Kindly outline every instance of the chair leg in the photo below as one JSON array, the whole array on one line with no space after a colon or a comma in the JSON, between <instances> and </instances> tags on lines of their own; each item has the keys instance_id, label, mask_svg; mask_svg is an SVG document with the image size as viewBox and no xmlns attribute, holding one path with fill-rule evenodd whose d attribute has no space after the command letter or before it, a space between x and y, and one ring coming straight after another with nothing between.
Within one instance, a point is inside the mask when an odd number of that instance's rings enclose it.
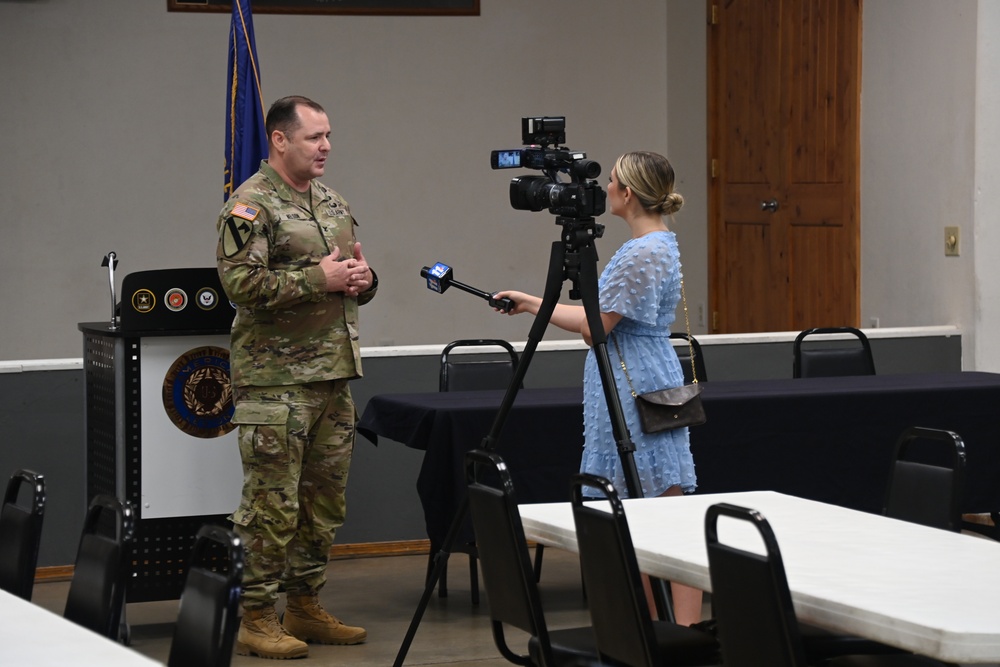
<instances>
[{"instance_id":1,"label":"chair leg","mask_svg":"<svg viewBox=\"0 0 1000 667\"><path fill-rule=\"evenodd\" d=\"M533 570L536 583L540 582L541 569L544 550L544 545L540 543L536 543L534 566Z\"/></svg>"},{"instance_id":2,"label":"chair leg","mask_svg":"<svg viewBox=\"0 0 1000 667\"><path fill-rule=\"evenodd\" d=\"M443 598L447 597L447 560L440 574L438 585L438 589L439 597ZM429 583L435 567L435 558L438 551L432 548L429 555L425 579L425 585Z\"/></svg>"},{"instance_id":3,"label":"chair leg","mask_svg":"<svg viewBox=\"0 0 1000 667\"><path fill-rule=\"evenodd\" d=\"M470 583L471 601L474 606L478 606L479 602L478 567L478 562L477 555L473 553L469 555Z\"/></svg>"}]
</instances>

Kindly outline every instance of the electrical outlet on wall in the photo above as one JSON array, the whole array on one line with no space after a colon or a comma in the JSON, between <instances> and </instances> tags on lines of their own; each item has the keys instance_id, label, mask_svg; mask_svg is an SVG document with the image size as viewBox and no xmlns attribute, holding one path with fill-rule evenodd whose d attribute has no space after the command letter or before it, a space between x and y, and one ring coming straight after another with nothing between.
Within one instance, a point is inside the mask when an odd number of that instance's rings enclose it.
<instances>
[{"instance_id":1,"label":"electrical outlet on wall","mask_svg":"<svg viewBox=\"0 0 1000 667\"><path fill-rule=\"evenodd\" d=\"M945 245L945 256L960 256L960 230L958 226L946 226L945 229L944 239Z\"/></svg>"}]
</instances>

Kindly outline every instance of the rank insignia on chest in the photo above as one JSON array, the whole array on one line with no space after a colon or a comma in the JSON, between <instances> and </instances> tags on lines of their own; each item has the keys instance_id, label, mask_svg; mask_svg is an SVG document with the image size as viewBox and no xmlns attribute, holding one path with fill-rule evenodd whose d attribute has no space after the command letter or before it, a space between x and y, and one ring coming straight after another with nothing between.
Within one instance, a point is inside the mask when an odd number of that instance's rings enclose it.
<instances>
[{"instance_id":1,"label":"rank insignia on chest","mask_svg":"<svg viewBox=\"0 0 1000 667\"><path fill-rule=\"evenodd\" d=\"M329 216L341 216L347 214L347 208L344 202L335 197L326 202L326 209Z\"/></svg>"}]
</instances>

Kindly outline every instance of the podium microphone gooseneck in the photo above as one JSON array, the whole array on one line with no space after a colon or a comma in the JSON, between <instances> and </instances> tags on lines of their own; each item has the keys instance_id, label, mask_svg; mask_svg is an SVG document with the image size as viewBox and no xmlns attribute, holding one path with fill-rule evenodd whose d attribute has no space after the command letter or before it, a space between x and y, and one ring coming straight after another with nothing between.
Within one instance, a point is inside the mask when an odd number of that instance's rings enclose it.
<instances>
[{"instance_id":1,"label":"podium microphone gooseneck","mask_svg":"<svg viewBox=\"0 0 1000 667\"><path fill-rule=\"evenodd\" d=\"M443 293L452 286L486 300L492 308L496 308L505 313L509 312L514 306L514 302L510 299L505 297L497 299L494 295L454 280L454 272L451 266L438 262L430 267L423 267L419 274L427 280L427 288L438 293Z\"/></svg>"}]
</instances>

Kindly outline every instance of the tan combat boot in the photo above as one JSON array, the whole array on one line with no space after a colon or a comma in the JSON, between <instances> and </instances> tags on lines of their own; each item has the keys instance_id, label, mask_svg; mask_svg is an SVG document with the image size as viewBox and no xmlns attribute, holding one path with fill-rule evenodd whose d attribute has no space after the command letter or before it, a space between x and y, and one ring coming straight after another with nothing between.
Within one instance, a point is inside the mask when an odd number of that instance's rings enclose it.
<instances>
[{"instance_id":1,"label":"tan combat boot","mask_svg":"<svg viewBox=\"0 0 1000 667\"><path fill-rule=\"evenodd\" d=\"M345 645L362 643L367 639L366 629L346 625L323 609L316 595L288 595L286 610L283 621L284 629L299 639L325 644Z\"/></svg>"},{"instance_id":2,"label":"tan combat boot","mask_svg":"<svg viewBox=\"0 0 1000 667\"><path fill-rule=\"evenodd\" d=\"M236 650L237 655L255 655L263 658L276 659L286 659L306 657L308 653L308 645L287 633L278 620L274 606L254 609L245 609L237 637Z\"/></svg>"}]
</instances>

